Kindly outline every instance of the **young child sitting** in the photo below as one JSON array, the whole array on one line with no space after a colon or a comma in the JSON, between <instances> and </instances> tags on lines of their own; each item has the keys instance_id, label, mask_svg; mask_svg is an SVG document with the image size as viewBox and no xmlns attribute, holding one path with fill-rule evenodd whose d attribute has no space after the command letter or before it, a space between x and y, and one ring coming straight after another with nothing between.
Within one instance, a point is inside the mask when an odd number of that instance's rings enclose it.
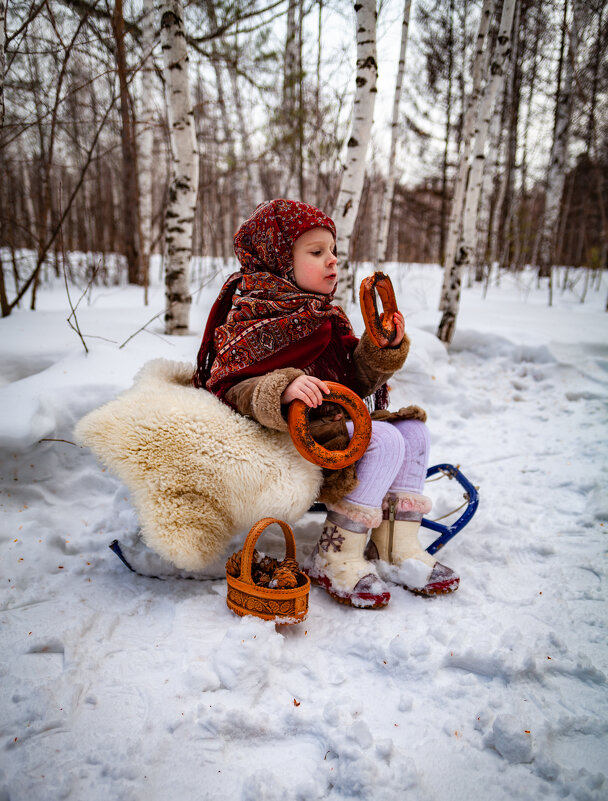
<instances>
[{"instance_id":1,"label":"young child sitting","mask_svg":"<svg viewBox=\"0 0 608 801\"><path fill-rule=\"evenodd\" d=\"M239 412L272 429L287 431L287 404L298 398L311 407L311 432L315 440L328 449L345 449L353 429L337 406L324 402L328 380L346 385L363 398L375 398L371 441L363 457L354 465L338 470L324 470L324 481L319 498L329 510L320 538L305 566L312 581L322 586L336 600L356 607L381 608L389 602L390 594L378 571L417 594L432 595L455 591L460 578L449 568L440 564L419 545L418 532L423 515L430 511L431 501L422 494L428 462L429 439L424 411L414 405L389 413L386 381L402 367L409 349L402 313L394 313L396 335L390 347L376 348L365 332L359 341L343 309L331 303L338 279L334 222L319 209L301 202L279 199L261 203L235 234L234 249L242 269L227 280L211 310L199 352L193 384L208 390Z\"/></svg>"}]
</instances>

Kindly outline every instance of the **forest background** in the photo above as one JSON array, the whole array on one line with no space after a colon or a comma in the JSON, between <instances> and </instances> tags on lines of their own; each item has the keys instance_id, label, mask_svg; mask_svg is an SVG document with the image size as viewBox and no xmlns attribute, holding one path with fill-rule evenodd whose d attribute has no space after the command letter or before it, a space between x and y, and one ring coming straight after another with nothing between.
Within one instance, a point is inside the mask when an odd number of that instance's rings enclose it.
<instances>
[{"instance_id":1,"label":"forest background","mask_svg":"<svg viewBox=\"0 0 608 801\"><path fill-rule=\"evenodd\" d=\"M183 6L180 0L11 0L0 0L0 303L3 317L23 302L35 309L39 283L54 275L76 283L141 284L145 301L152 253L163 254L166 294L166 333L187 333L189 304L196 289L187 271L191 255L230 260L234 230L261 200L295 196L334 214L341 238L337 244L346 270L361 261L439 263L445 266L440 339L452 340L462 280L489 282L491 276L533 264L553 295L553 265L567 266L561 280L583 297L607 265L608 81L606 3L601 0L391 0L348 2L341 0L196 0ZM354 287L343 280L338 298L348 303ZM87 253L84 269L78 267L70 254Z\"/></svg>"}]
</instances>

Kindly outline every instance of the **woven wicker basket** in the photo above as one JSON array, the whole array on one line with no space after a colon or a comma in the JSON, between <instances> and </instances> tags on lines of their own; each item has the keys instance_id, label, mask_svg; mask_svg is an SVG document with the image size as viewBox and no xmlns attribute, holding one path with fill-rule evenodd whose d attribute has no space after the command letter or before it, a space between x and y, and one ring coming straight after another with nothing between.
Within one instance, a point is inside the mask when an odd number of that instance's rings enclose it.
<instances>
[{"instance_id":1,"label":"woven wicker basket","mask_svg":"<svg viewBox=\"0 0 608 801\"><path fill-rule=\"evenodd\" d=\"M308 612L308 600L310 588L309 578L301 571L297 572L298 586L292 589L277 589L259 586L253 582L251 571L255 544L265 529L272 523L277 523L282 529L286 543L286 557L296 559L296 549L294 535L289 525L283 521L273 518L263 518L252 527L245 541L242 551L240 576L236 578L227 573L227 606L238 615L251 615L285 624L298 623L305 619Z\"/></svg>"}]
</instances>

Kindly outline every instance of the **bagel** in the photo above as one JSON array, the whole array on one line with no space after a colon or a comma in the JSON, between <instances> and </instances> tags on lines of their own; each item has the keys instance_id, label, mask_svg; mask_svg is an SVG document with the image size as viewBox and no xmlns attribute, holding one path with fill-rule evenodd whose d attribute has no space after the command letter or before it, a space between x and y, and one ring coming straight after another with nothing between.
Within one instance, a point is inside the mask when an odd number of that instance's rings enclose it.
<instances>
[{"instance_id":1,"label":"bagel","mask_svg":"<svg viewBox=\"0 0 608 801\"><path fill-rule=\"evenodd\" d=\"M393 317L397 310L397 303L391 280L388 275L381 272L376 272L362 281L360 288L360 305L367 333L374 344L380 348L386 347L393 341L396 335L396 328ZM380 297L383 309L382 318L378 313L376 297L376 291Z\"/></svg>"},{"instance_id":2,"label":"bagel","mask_svg":"<svg viewBox=\"0 0 608 801\"><path fill-rule=\"evenodd\" d=\"M312 463L328 469L337 470L352 464L362 457L368 447L371 436L371 417L363 400L354 392L344 385L335 382L325 381L331 392L323 400L342 406L348 413L354 425L354 432L348 447L343 450L328 450L314 440L310 432L309 423L310 408L301 400L297 399L291 402L288 411L288 420L289 432L295 447L302 456Z\"/></svg>"}]
</instances>

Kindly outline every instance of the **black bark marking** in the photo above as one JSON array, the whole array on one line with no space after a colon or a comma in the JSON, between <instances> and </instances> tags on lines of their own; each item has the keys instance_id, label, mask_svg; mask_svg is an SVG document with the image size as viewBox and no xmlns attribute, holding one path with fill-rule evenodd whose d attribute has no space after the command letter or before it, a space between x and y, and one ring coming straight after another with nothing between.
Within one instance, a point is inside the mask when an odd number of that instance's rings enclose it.
<instances>
[{"instance_id":1,"label":"black bark marking","mask_svg":"<svg viewBox=\"0 0 608 801\"><path fill-rule=\"evenodd\" d=\"M375 58L371 55L357 65L361 69L377 69L377 64Z\"/></svg>"},{"instance_id":2,"label":"black bark marking","mask_svg":"<svg viewBox=\"0 0 608 801\"><path fill-rule=\"evenodd\" d=\"M179 25L181 21L175 13L171 11L167 11L162 15L160 25L161 29L170 27L174 25Z\"/></svg>"}]
</instances>

